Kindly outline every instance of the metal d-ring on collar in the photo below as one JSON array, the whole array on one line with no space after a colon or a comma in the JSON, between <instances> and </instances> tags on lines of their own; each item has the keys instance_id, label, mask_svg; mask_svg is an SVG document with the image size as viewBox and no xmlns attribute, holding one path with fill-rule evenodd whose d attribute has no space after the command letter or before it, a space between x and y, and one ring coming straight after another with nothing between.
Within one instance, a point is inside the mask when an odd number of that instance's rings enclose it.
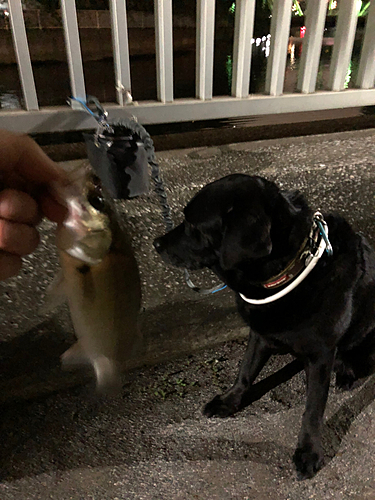
<instances>
[{"instance_id":1,"label":"metal d-ring on collar","mask_svg":"<svg viewBox=\"0 0 375 500\"><path fill-rule=\"evenodd\" d=\"M317 237L320 237L320 241L316 249L315 253L308 252L305 261L305 268L295 278L291 283L280 291L270 296L263 299L250 299L240 293L240 297L245 301L251 304L260 305L273 302L284 296L297 287L307 276L313 269L325 251L327 251L328 256L332 256L333 252L332 246L328 238L328 227L321 213L317 211L312 218L314 223L310 235L311 238L314 233L317 233ZM315 231L317 227L319 231Z\"/></svg>"}]
</instances>

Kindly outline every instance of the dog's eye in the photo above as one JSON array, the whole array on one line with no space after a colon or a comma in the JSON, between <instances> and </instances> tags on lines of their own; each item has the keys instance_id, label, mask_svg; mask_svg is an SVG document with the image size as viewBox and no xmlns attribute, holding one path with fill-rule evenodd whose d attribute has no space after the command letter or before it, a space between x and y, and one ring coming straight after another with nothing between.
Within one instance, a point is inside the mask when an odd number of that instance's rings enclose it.
<instances>
[{"instance_id":1,"label":"dog's eye","mask_svg":"<svg viewBox=\"0 0 375 500\"><path fill-rule=\"evenodd\" d=\"M99 194L95 191L90 191L88 194L88 201L92 207L101 212L104 210L105 206L104 197Z\"/></svg>"}]
</instances>

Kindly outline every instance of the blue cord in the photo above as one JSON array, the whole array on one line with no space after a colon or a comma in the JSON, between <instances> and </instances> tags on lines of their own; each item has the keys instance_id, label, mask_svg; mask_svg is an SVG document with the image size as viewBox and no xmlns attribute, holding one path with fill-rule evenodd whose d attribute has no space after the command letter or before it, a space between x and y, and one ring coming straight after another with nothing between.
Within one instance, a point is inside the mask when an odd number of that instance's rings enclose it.
<instances>
[{"instance_id":1,"label":"blue cord","mask_svg":"<svg viewBox=\"0 0 375 500\"><path fill-rule=\"evenodd\" d=\"M74 97L70 97L70 99L80 103L85 109L87 111L96 119L98 120L100 117L99 115L94 113L87 105L85 101L79 98Z\"/></svg>"},{"instance_id":2,"label":"blue cord","mask_svg":"<svg viewBox=\"0 0 375 500\"><path fill-rule=\"evenodd\" d=\"M220 291L226 288L227 286L228 285L224 285L224 286L218 289L211 292L212 294Z\"/></svg>"},{"instance_id":3,"label":"blue cord","mask_svg":"<svg viewBox=\"0 0 375 500\"><path fill-rule=\"evenodd\" d=\"M319 228L321 236L322 236L326 244L326 249L325 249L329 257L333 255L333 249L323 225L320 220L316 219L315 221L317 224Z\"/></svg>"}]
</instances>

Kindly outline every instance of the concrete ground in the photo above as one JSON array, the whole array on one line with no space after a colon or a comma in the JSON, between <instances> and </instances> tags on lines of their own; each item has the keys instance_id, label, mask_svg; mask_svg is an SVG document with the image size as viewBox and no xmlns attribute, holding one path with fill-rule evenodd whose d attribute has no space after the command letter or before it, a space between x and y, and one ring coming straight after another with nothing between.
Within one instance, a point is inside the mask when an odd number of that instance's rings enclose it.
<instances>
[{"instance_id":1,"label":"concrete ground","mask_svg":"<svg viewBox=\"0 0 375 500\"><path fill-rule=\"evenodd\" d=\"M0 341L0 500L56 499L91 500L248 499L299 500L304 499L371 500L375 498L375 397L374 376L353 392L341 393L332 386L327 408L324 430L325 466L314 479L298 482L292 464L292 457L304 407L304 378L302 373L273 388L247 409L230 419L206 419L200 412L206 401L232 384L245 347L246 330L235 311L232 295L228 290L209 296L199 296L185 286L181 272L162 263L152 248L152 238L164 232L159 203L154 193L118 207L128 216L143 282L144 310L142 314L143 346L124 379L123 392L118 397L106 398L95 395L91 377L86 374L61 371L59 356L73 341L72 327L65 306L47 315L39 314L46 288L58 269L53 225L45 222L41 226L42 242L38 251L26 259L22 275L1 284L0 320L2 325ZM182 207L198 189L208 182L230 173L239 172L262 175L279 183L283 188L302 189L314 208L339 211L375 245L375 129L363 131L236 144L219 147L162 152L158 157L169 200L177 223L180 219ZM290 358L274 357L263 371L262 377L279 370ZM194 274L195 283L207 286L217 280L208 273L198 272Z\"/></svg>"}]
</instances>

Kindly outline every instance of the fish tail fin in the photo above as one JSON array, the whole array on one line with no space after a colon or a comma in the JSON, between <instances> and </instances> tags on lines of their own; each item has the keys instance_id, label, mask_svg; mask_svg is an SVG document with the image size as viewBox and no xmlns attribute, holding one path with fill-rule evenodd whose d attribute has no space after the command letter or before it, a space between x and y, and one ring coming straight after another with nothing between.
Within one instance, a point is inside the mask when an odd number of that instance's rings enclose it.
<instances>
[{"instance_id":1,"label":"fish tail fin","mask_svg":"<svg viewBox=\"0 0 375 500\"><path fill-rule=\"evenodd\" d=\"M79 341L78 341L73 344L69 349L62 354L60 359L63 365L66 369L74 368L80 366L90 365L91 361L85 353Z\"/></svg>"},{"instance_id":2,"label":"fish tail fin","mask_svg":"<svg viewBox=\"0 0 375 500\"><path fill-rule=\"evenodd\" d=\"M104 356L95 357L93 360L85 353L79 341L78 341L62 354L61 359L64 368L69 369L73 369L79 366L92 365L95 373L97 390L103 394L114 394L119 393L122 387L121 374L118 366L114 361Z\"/></svg>"},{"instance_id":3,"label":"fish tail fin","mask_svg":"<svg viewBox=\"0 0 375 500\"><path fill-rule=\"evenodd\" d=\"M112 360L104 356L99 356L92 361L93 367L95 372L97 383L97 388L98 392L108 394L114 394L120 392L122 385L121 376L118 365Z\"/></svg>"}]
</instances>

